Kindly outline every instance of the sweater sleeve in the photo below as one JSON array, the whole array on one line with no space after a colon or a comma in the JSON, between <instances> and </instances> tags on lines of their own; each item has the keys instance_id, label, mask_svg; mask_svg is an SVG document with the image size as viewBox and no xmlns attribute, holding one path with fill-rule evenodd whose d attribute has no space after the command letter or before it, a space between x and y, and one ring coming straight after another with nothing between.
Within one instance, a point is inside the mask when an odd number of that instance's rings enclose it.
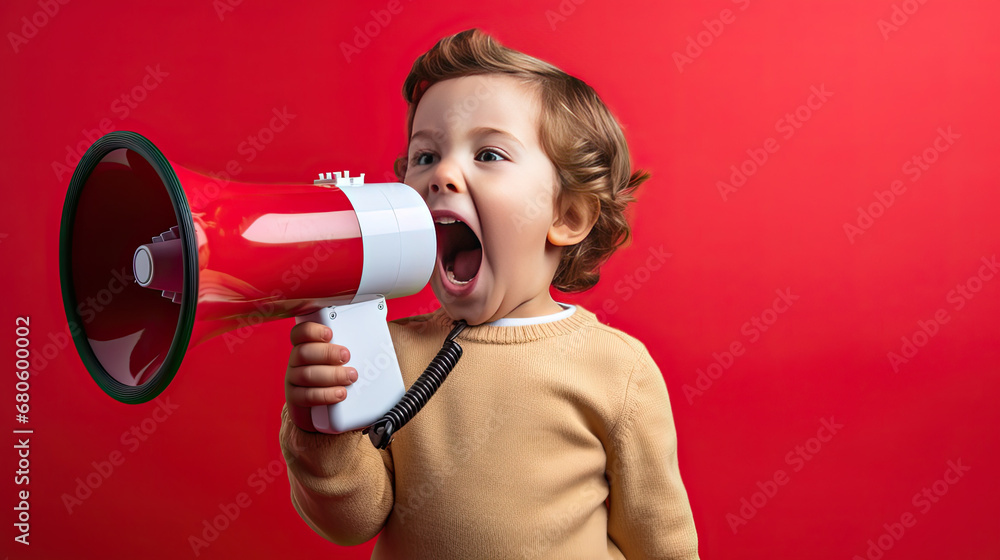
<instances>
[{"instance_id":1,"label":"sweater sleeve","mask_svg":"<svg viewBox=\"0 0 1000 560\"><path fill-rule=\"evenodd\" d=\"M295 426L288 413L287 406L282 408L281 418L280 443L287 466L293 506L305 522L317 533L333 543L344 546L361 544L375 537L383 527L394 503L394 467L391 451L375 449L360 430L335 435L306 432Z\"/></svg>"},{"instance_id":2,"label":"sweater sleeve","mask_svg":"<svg viewBox=\"0 0 1000 560\"><path fill-rule=\"evenodd\" d=\"M698 559L697 537L690 504L678 469L676 432L665 382L657 366L644 348L630 376L620 419L609 434L607 473L610 488L608 533L628 560L655 559Z\"/></svg>"}]
</instances>

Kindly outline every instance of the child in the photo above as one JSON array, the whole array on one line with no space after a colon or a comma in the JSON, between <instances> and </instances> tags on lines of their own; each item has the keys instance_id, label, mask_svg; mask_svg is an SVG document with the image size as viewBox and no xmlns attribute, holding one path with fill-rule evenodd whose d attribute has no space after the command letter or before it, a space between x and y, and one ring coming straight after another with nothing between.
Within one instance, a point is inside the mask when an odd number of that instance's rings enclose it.
<instances>
[{"instance_id":1,"label":"child","mask_svg":"<svg viewBox=\"0 0 1000 560\"><path fill-rule=\"evenodd\" d=\"M403 88L408 104L409 153L396 164L397 175L424 197L436 222L439 257L430 283L443 308L430 314L392 322L390 328L406 386L412 384L439 349L454 320L465 319L469 325L458 338L465 355L426 407L398 432L388 450L377 450L360 431L333 435L314 433L307 407L339 402L358 373L346 363L349 349L329 343L330 331L317 323L302 323L293 328L280 440L288 466L293 506L316 532L339 545L363 544L381 531L372 558L697 558L697 539L689 503L678 470L675 429L663 377L641 342L598 322L591 311L553 301L549 286L565 291L583 291L598 282L598 268L630 235L623 212L634 188L648 176L631 170L624 135L592 88L548 64L502 46L476 29L446 38L416 60Z\"/></svg>"}]
</instances>

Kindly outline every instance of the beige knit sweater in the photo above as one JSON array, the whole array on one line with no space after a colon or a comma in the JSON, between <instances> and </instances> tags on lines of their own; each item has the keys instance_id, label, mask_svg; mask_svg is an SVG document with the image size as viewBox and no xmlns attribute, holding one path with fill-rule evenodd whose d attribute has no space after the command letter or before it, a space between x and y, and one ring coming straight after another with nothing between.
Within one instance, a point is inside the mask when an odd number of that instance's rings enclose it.
<instances>
[{"instance_id":1,"label":"beige knit sweater","mask_svg":"<svg viewBox=\"0 0 1000 560\"><path fill-rule=\"evenodd\" d=\"M288 467L292 501L302 518L319 534L339 545L366 543L381 531L372 559L513 558L590 559L697 558L697 538L689 503L678 469L675 428L664 379L643 345L628 335L598 322L592 313L578 306L571 316L553 322L520 326L481 325L467 328L458 338L465 354L429 404L396 435L388 450L377 450L360 431L331 435L306 432L295 427L283 409L280 441ZM410 386L438 351L452 324L441 309L434 313L389 323L406 387Z\"/></svg>"}]
</instances>

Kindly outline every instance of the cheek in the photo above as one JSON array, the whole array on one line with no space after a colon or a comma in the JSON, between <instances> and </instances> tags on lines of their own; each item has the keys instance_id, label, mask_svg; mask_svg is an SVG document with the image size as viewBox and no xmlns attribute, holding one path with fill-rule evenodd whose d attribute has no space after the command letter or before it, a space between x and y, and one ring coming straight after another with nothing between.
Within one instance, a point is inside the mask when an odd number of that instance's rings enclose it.
<instances>
[{"instance_id":1,"label":"cheek","mask_svg":"<svg viewBox=\"0 0 1000 560\"><path fill-rule=\"evenodd\" d=\"M541 220L536 216L532 219L527 219L523 214L519 215L509 213L494 217L500 221L491 221L489 226L484 228L484 232L486 251L490 261L496 264L511 266L521 263L532 262L543 253L548 231L548 222Z\"/></svg>"},{"instance_id":2,"label":"cheek","mask_svg":"<svg viewBox=\"0 0 1000 560\"><path fill-rule=\"evenodd\" d=\"M547 230L553 214L553 205L549 194L543 189L525 189L516 193L512 193L501 202L498 202L498 206L503 208L504 219L517 233L536 232L540 229Z\"/></svg>"}]
</instances>

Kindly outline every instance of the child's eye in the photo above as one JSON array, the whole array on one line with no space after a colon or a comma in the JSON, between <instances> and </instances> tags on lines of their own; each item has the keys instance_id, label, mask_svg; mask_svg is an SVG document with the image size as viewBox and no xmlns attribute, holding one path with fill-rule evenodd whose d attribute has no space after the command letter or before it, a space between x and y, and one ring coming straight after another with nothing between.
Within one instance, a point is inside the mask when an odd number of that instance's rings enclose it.
<instances>
[{"instance_id":1,"label":"child's eye","mask_svg":"<svg viewBox=\"0 0 1000 560\"><path fill-rule=\"evenodd\" d=\"M425 152L417 152L413 157L411 161L415 165L428 165L434 162L434 154L431 152Z\"/></svg>"},{"instance_id":2,"label":"child's eye","mask_svg":"<svg viewBox=\"0 0 1000 560\"><path fill-rule=\"evenodd\" d=\"M481 150L476 156L476 161L489 162L503 161L508 159L498 151L494 149L488 149Z\"/></svg>"}]
</instances>

